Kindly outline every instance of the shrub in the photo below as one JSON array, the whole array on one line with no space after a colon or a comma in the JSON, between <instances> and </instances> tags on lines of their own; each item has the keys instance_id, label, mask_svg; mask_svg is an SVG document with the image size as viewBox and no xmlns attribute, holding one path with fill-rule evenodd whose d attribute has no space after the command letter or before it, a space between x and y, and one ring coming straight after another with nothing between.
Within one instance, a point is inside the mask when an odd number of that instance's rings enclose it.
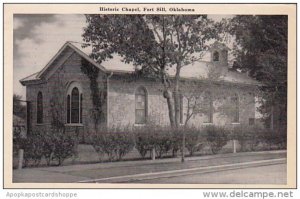
<instances>
[{"instance_id":1,"label":"shrub","mask_svg":"<svg viewBox=\"0 0 300 199\"><path fill-rule=\"evenodd\" d=\"M51 160L54 160L58 162L58 165L62 165L63 161L66 159L71 157L76 154L76 140L73 136L64 134L65 133L55 133L57 134L53 134L53 138L50 143L49 146L53 148L48 148L48 149L45 154L49 155L49 159L51 156ZM50 151L53 150L52 153L52 158Z\"/></svg>"},{"instance_id":2,"label":"shrub","mask_svg":"<svg viewBox=\"0 0 300 199\"><path fill-rule=\"evenodd\" d=\"M286 132L278 132L275 137L276 137L275 144L276 144L276 148L279 149L287 149L287 137Z\"/></svg>"},{"instance_id":3,"label":"shrub","mask_svg":"<svg viewBox=\"0 0 300 199\"><path fill-rule=\"evenodd\" d=\"M53 152L55 148L55 143L54 136L52 134L46 133L43 137L43 154L45 158L46 162L48 166L50 165L53 158Z\"/></svg>"},{"instance_id":4,"label":"shrub","mask_svg":"<svg viewBox=\"0 0 300 199\"><path fill-rule=\"evenodd\" d=\"M43 130L32 132L25 138L21 138L19 137L14 139L14 145L19 149L24 149L24 166L26 167L30 165L37 166L39 165L43 156L45 157L47 165L50 165L53 160L57 161L57 165L61 165L65 159L70 157L76 154L77 141L73 136L64 134L63 132L58 132L54 133Z\"/></svg>"},{"instance_id":5,"label":"shrub","mask_svg":"<svg viewBox=\"0 0 300 199\"><path fill-rule=\"evenodd\" d=\"M14 129L13 132L13 153L16 154L17 154L19 149L21 149L21 145L23 141L22 139L24 139L19 132L20 131L18 131Z\"/></svg>"},{"instance_id":6,"label":"shrub","mask_svg":"<svg viewBox=\"0 0 300 199\"><path fill-rule=\"evenodd\" d=\"M226 145L228 140L228 135L227 130L223 127L221 127L217 126L211 125L204 128L205 134L206 138L207 136L207 141L210 147L213 154L215 154L219 152L222 148L222 147Z\"/></svg>"},{"instance_id":7,"label":"shrub","mask_svg":"<svg viewBox=\"0 0 300 199\"><path fill-rule=\"evenodd\" d=\"M101 133L101 135L98 135L94 136L93 140L93 146L96 151L99 155L106 154L111 161L116 158L114 156L115 154L115 150L113 149L117 148L113 145L115 144L113 141L112 136L108 136L109 134L105 132L106 133Z\"/></svg>"},{"instance_id":8,"label":"shrub","mask_svg":"<svg viewBox=\"0 0 300 199\"><path fill-rule=\"evenodd\" d=\"M186 134L185 146L189 152L192 156L194 152L199 151L205 146L206 140L205 135L201 134L199 130L193 127L183 127L176 129L162 127L153 126L147 127L136 128L134 133L135 137L135 146L141 155L144 159L147 154L150 151L154 148L159 158L160 158L165 154L171 151L175 157L177 153L182 147L182 140L183 132L187 133Z\"/></svg>"},{"instance_id":9,"label":"shrub","mask_svg":"<svg viewBox=\"0 0 300 199\"><path fill-rule=\"evenodd\" d=\"M170 131L167 129L161 128L163 129L156 129L158 130L153 138L153 143L155 150L158 155L158 156L160 159L163 155L164 154L168 153L172 148L173 144L172 135L172 131Z\"/></svg>"},{"instance_id":10,"label":"shrub","mask_svg":"<svg viewBox=\"0 0 300 199\"><path fill-rule=\"evenodd\" d=\"M116 153L118 160L120 160L127 154L131 151L133 150L134 146L134 139L132 133L131 133L127 131L123 132L119 131L113 133L115 136L116 145L117 149L116 148Z\"/></svg>"},{"instance_id":11,"label":"shrub","mask_svg":"<svg viewBox=\"0 0 300 199\"><path fill-rule=\"evenodd\" d=\"M188 149L189 153L191 156L194 155L194 152L199 151L205 146L205 136L203 135L201 135L201 131L200 130L195 128L196 127L186 127L186 128L182 130L185 130L186 136L185 143L185 147Z\"/></svg>"},{"instance_id":12,"label":"shrub","mask_svg":"<svg viewBox=\"0 0 300 199\"><path fill-rule=\"evenodd\" d=\"M199 130L194 127L183 127L176 129L162 127L152 126L148 127L136 128L134 133L135 137L135 148L139 151L140 155L144 158L150 150L151 151L154 147L159 159L165 154L171 151L175 157L177 153L182 147L182 140L183 132L187 133L186 134L185 146L188 150L191 156L197 151L200 151L205 146L206 140L205 135L201 134Z\"/></svg>"},{"instance_id":13,"label":"shrub","mask_svg":"<svg viewBox=\"0 0 300 199\"><path fill-rule=\"evenodd\" d=\"M276 149L286 149L286 146L287 136L285 132L280 132L269 129L264 129L261 134L261 141L267 145L267 150Z\"/></svg>"},{"instance_id":14,"label":"shrub","mask_svg":"<svg viewBox=\"0 0 300 199\"><path fill-rule=\"evenodd\" d=\"M165 154L172 150L173 150L173 154L177 152L179 148L178 138L179 134L176 131L169 128L155 126L151 124L151 126L142 127L140 128L136 128L134 133L135 137L135 146L138 151L143 158L145 158L146 154L153 149L155 149L155 151L158 156L158 158L160 158Z\"/></svg>"},{"instance_id":15,"label":"shrub","mask_svg":"<svg viewBox=\"0 0 300 199\"><path fill-rule=\"evenodd\" d=\"M233 139L234 139L238 140L240 145L241 145L241 151L254 151L258 150L259 145L262 145L263 148L260 147L260 150L283 149L286 147L286 135L285 133L281 133L270 129L266 129L260 126L256 125L250 126L245 125L241 125L236 127L233 129Z\"/></svg>"},{"instance_id":16,"label":"shrub","mask_svg":"<svg viewBox=\"0 0 300 199\"><path fill-rule=\"evenodd\" d=\"M43 154L43 149L44 145L42 135L40 132L34 132L26 138L17 138L16 143L19 147L20 149L24 149L24 166L26 167L30 165L37 166L40 164Z\"/></svg>"},{"instance_id":17,"label":"shrub","mask_svg":"<svg viewBox=\"0 0 300 199\"><path fill-rule=\"evenodd\" d=\"M238 140L239 143L241 147L241 151L253 151L257 150L257 146L259 145L261 138L262 128L259 126L255 125L251 126L245 125L238 125L240 126L236 126L233 130L233 139Z\"/></svg>"},{"instance_id":18,"label":"shrub","mask_svg":"<svg viewBox=\"0 0 300 199\"><path fill-rule=\"evenodd\" d=\"M94 136L92 144L94 148L99 155L102 155L103 153L107 155L110 161L116 160L114 159L120 160L128 153L134 148L134 141L132 133L131 133L126 130L121 130L118 128L110 130L105 130L97 135Z\"/></svg>"},{"instance_id":19,"label":"shrub","mask_svg":"<svg viewBox=\"0 0 300 199\"><path fill-rule=\"evenodd\" d=\"M173 157L177 156L177 152L180 151L181 151L182 145L182 138L183 130L184 129L180 128L176 130L172 130L172 151Z\"/></svg>"},{"instance_id":20,"label":"shrub","mask_svg":"<svg viewBox=\"0 0 300 199\"><path fill-rule=\"evenodd\" d=\"M150 138L150 135L146 133L142 132L135 132L135 147L138 151L142 158L145 158L146 154L154 147L149 138Z\"/></svg>"},{"instance_id":21,"label":"shrub","mask_svg":"<svg viewBox=\"0 0 300 199\"><path fill-rule=\"evenodd\" d=\"M147 154L147 153L152 151L152 149L156 149L154 150L162 155L164 148L163 143L158 143L160 142L160 138L162 138L162 134L164 133L161 128L159 128L156 126L148 126L144 127L134 128L135 143L135 147L143 158L145 158ZM158 151L161 150L160 152Z\"/></svg>"}]
</instances>

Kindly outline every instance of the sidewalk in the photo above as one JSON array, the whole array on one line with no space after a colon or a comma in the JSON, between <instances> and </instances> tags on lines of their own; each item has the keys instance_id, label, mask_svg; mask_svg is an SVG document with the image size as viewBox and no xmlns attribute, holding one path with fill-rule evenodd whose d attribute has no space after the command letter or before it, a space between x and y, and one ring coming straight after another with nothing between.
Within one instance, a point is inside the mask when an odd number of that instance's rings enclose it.
<instances>
[{"instance_id":1,"label":"sidewalk","mask_svg":"<svg viewBox=\"0 0 300 199\"><path fill-rule=\"evenodd\" d=\"M211 168L214 168L216 172L219 169L231 169L239 165L249 162L260 162L260 164L264 162L270 164L271 160L285 160L286 156L286 150L281 151L250 152L239 153L223 154L195 157L188 157L184 163L180 163L180 158L175 158L151 160L131 161L92 164L78 165L74 165L55 167L27 168L20 170L13 170L13 183L22 182L49 183L91 182L95 179L101 180L107 178L120 178L120 176L141 175L160 175L160 172L171 173L174 171L178 172L183 171L187 171L201 169L201 173L207 171ZM229 167L225 165L233 165Z\"/></svg>"}]
</instances>

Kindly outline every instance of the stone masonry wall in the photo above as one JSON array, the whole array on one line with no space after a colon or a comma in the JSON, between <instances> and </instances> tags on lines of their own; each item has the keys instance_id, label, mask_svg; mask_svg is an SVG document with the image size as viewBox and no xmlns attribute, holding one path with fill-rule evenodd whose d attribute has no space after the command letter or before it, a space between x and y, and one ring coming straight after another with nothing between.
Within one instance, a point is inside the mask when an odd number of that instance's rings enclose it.
<instances>
[{"instance_id":1,"label":"stone masonry wall","mask_svg":"<svg viewBox=\"0 0 300 199\"><path fill-rule=\"evenodd\" d=\"M169 125L168 109L166 100L162 94L163 88L161 82L142 79L131 81L127 81L121 78L111 78L109 82L108 101L108 126L139 126L135 124L135 90L142 85L147 90L148 98L148 122L163 126ZM236 93L239 97L239 124L249 124L249 118L255 118L255 110L254 91L253 87L237 85L229 85L223 84L211 86L209 89L202 85L197 90L197 84L191 86L192 82L182 82L180 88L183 95L183 121L186 121L187 109L187 98L184 96L188 96L192 93L196 93L195 96L203 94L204 90L210 90L213 96L213 104L214 108L213 113L213 124L231 126L237 124L232 122L232 112L226 113L226 108L232 106L230 99ZM205 121L207 117L204 113L200 113L194 115L188 122L187 124L193 126L200 127L207 124Z\"/></svg>"},{"instance_id":2,"label":"stone masonry wall","mask_svg":"<svg viewBox=\"0 0 300 199\"><path fill-rule=\"evenodd\" d=\"M162 87L160 83L151 81L143 80L137 80L129 81L125 79L121 78L114 78L114 77L109 80L108 86L109 89L108 94L108 126L133 126L135 123L135 93L136 89L142 86L147 90L148 102L148 116L147 121L150 123L154 123L160 125L167 125L169 121L168 115L168 111L165 100L162 95Z\"/></svg>"},{"instance_id":3,"label":"stone masonry wall","mask_svg":"<svg viewBox=\"0 0 300 199\"><path fill-rule=\"evenodd\" d=\"M87 138L88 134L92 133L94 130L94 124L91 115L91 111L93 108L93 104L91 99L90 82L89 78L84 74L82 72L80 68L81 66L81 58L77 53L73 53L62 66L48 79L47 83L35 85L27 85L27 92L26 97L32 104L31 112L32 118L32 126L33 130L45 128L49 130L51 123L52 118L52 114L54 114L58 117L60 121L64 123L66 127L66 131L71 132L76 132L83 142ZM75 81L81 85L82 89L83 98L82 103L82 125L76 125L71 126L66 123L66 104L68 84ZM43 113L44 119L43 124L37 124L36 114L37 95L40 90L43 95ZM106 77L99 71L98 83L100 88L105 85ZM106 103L103 110L106 111ZM102 121L105 123L107 121ZM103 114L106 115L106 112Z\"/></svg>"},{"instance_id":4,"label":"stone masonry wall","mask_svg":"<svg viewBox=\"0 0 300 199\"><path fill-rule=\"evenodd\" d=\"M94 125L91 113L93 106L91 98L90 81L86 75L81 72L81 57L74 52L70 52L70 57L50 77L46 83L27 86L27 100L31 101L31 118L33 130L44 128L49 129L52 120L53 110L59 120L66 124L66 94L68 86L71 82L75 81L81 84L83 95L83 101L82 105L83 109L83 124L75 127L66 125L68 131L74 131L80 134L79 136L84 140L89 134L94 132ZM135 123L135 93L136 89L142 86L147 90L148 112L147 122L163 126L169 125L168 110L166 100L162 95L163 89L161 82L148 79L130 79L120 76L114 74L109 80L107 84L108 89L107 97L107 101L104 105L104 113L106 117L103 123L109 127L116 126L137 126ZM187 105L187 96L194 93L201 95L205 89L211 91L213 95L214 114L213 115L213 124L220 125L232 125L232 116L224 114L221 107L225 104L230 105L230 97L237 93L239 97L239 123L244 124L249 124L249 118L255 118L255 112L254 91L253 87L247 86L229 84L207 85L202 82L195 83L188 81L182 81L180 89L183 96L183 121L186 121ZM43 108L44 120L43 124L36 124L36 103L37 95L40 90L43 95ZM192 125L198 127L205 125L206 114L196 114L188 121L188 125ZM106 87L107 77L100 72L98 80L99 87Z\"/></svg>"}]
</instances>

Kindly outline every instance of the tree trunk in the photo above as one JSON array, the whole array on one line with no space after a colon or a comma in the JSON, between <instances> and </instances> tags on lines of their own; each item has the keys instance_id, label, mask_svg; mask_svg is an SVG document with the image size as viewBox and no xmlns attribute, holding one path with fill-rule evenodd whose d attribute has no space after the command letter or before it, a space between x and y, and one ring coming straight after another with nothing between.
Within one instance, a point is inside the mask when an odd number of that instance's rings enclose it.
<instances>
[{"instance_id":1,"label":"tree trunk","mask_svg":"<svg viewBox=\"0 0 300 199\"><path fill-rule=\"evenodd\" d=\"M177 88L177 92L175 88L174 95L174 101L175 117L175 124L176 128L178 128L180 123L180 110L179 95L178 90Z\"/></svg>"},{"instance_id":2,"label":"tree trunk","mask_svg":"<svg viewBox=\"0 0 300 199\"><path fill-rule=\"evenodd\" d=\"M180 72L181 64L179 63L177 63L177 66L175 80L174 95L174 99L175 115L175 124L176 128L178 128L180 123L180 105L179 100L180 102L179 97L179 84Z\"/></svg>"},{"instance_id":3,"label":"tree trunk","mask_svg":"<svg viewBox=\"0 0 300 199\"><path fill-rule=\"evenodd\" d=\"M270 128L273 132L274 128L274 108L273 103L271 107L271 113L270 124Z\"/></svg>"},{"instance_id":4,"label":"tree trunk","mask_svg":"<svg viewBox=\"0 0 300 199\"><path fill-rule=\"evenodd\" d=\"M185 130L183 129L182 135L183 133L182 142L182 151L181 162L184 162L185 160L185 155L184 151L185 147L185 138L186 140Z\"/></svg>"},{"instance_id":5,"label":"tree trunk","mask_svg":"<svg viewBox=\"0 0 300 199\"><path fill-rule=\"evenodd\" d=\"M175 127L174 112L174 101L172 96L173 96L171 91L168 89L167 88L164 92L164 98L168 99L167 100L168 109L169 115L170 124L172 128Z\"/></svg>"},{"instance_id":6,"label":"tree trunk","mask_svg":"<svg viewBox=\"0 0 300 199\"><path fill-rule=\"evenodd\" d=\"M162 82L164 86L164 88L163 97L166 98L168 107L169 116L170 124L172 128L175 126L174 109L174 103L172 91L170 89L170 84L167 79L166 77L166 73L162 73L162 77L161 77L163 81Z\"/></svg>"},{"instance_id":7,"label":"tree trunk","mask_svg":"<svg viewBox=\"0 0 300 199\"><path fill-rule=\"evenodd\" d=\"M180 124L180 114L179 91L180 72L181 68L181 63L179 62L177 62L176 72L175 79L174 95L174 99L175 103L174 102L175 108L175 125L176 129L178 129ZM182 151L181 158L181 162L184 162L185 160L185 155L184 151L185 147L185 140L186 138L185 131L183 128L182 135L182 148L181 153Z\"/></svg>"}]
</instances>

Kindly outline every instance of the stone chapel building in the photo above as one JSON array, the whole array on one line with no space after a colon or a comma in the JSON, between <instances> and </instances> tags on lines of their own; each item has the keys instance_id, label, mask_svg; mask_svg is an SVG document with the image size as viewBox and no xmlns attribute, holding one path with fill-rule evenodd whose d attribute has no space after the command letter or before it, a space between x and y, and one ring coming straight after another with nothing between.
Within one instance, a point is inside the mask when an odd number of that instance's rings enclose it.
<instances>
[{"instance_id":1,"label":"stone chapel building","mask_svg":"<svg viewBox=\"0 0 300 199\"><path fill-rule=\"evenodd\" d=\"M102 124L108 127L117 126L142 126L148 123L164 126L169 125L168 108L166 100L163 96L163 87L160 81L149 78L132 78L131 75L134 70L132 65L121 62L120 57L116 56L99 64L89 57L89 48L82 48L80 44L73 42L66 42L57 53L42 70L19 81L26 87L26 100L30 102L30 129L35 130L41 128L51 128L51 122L55 116L70 130L76 128L82 136L93 130L93 112L95 108L91 93L91 82L88 76L82 72L82 63L88 63L100 70L97 79L98 87L102 90L106 100L102 103L103 117ZM204 109L201 113L195 114L189 119L188 124L198 127L211 124L220 125L233 125L238 124L253 125L256 117L255 89L260 84L246 75L231 68L228 62L228 47L216 41L209 49L201 61L183 67L181 72L180 123L185 123L189 107L188 97L197 97L202 99L200 106ZM218 79L213 79L212 71L218 75ZM229 109L230 114L223 114ZM219 108L226 104L225 108ZM172 70L169 75L172 76Z\"/></svg>"}]
</instances>

